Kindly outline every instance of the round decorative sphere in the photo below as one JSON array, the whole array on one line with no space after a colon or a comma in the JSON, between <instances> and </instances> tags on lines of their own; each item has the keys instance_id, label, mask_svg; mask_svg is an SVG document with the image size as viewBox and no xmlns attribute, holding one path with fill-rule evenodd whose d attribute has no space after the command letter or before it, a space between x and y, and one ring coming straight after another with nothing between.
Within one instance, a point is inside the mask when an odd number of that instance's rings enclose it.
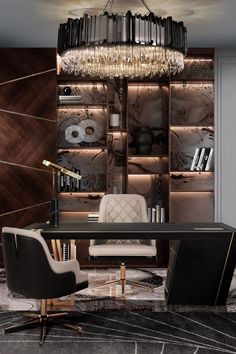
<instances>
[{"instance_id":1,"label":"round decorative sphere","mask_svg":"<svg viewBox=\"0 0 236 354\"><path fill-rule=\"evenodd\" d=\"M151 153L152 149L152 145L154 141L154 137L152 131L150 127L141 127L143 128L138 128L136 131L134 139L136 148L136 153L140 155L147 155Z\"/></svg>"},{"instance_id":2,"label":"round decorative sphere","mask_svg":"<svg viewBox=\"0 0 236 354\"><path fill-rule=\"evenodd\" d=\"M70 86L65 86L63 89L63 94L66 95L70 95L72 91Z\"/></svg>"}]
</instances>

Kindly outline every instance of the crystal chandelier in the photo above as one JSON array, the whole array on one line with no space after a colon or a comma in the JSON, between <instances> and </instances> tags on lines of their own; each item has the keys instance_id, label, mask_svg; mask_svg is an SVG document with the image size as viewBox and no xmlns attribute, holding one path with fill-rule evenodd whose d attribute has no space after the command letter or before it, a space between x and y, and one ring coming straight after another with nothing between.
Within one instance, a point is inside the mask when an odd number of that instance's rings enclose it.
<instances>
[{"instance_id":1,"label":"crystal chandelier","mask_svg":"<svg viewBox=\"0 0 236 354\"><path fill-rule=\"evenodd\" d=\"M83 17L76 19L68 19L68 22L60 25L58 36L58 52L61 57L61 63L63 71L69 74L96 77L108 77L112 78L117 77L130 77L130 78L168 75L180 72L184 66L184 57L187 51L186 30L182 22L173 21L171 17L163 18L154 15L150 10L144 0L141 0L143 5L148 9L149 15L134 15L129 11L125 14L114 14L106 11L107 5L112 5L113 0L108 0L106 6L101 15L92 15L84 14Z\"/></svg>"}]
</instances>

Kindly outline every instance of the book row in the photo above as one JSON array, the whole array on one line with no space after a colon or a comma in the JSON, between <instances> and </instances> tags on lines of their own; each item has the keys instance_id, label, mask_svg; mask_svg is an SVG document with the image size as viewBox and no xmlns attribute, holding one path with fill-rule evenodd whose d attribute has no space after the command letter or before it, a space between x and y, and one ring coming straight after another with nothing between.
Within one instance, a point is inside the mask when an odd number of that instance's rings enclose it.
<instances>
[{"instance_id":1,"label":"book row","mask_svg":"<svg viewBox=\"0 0 236 354\"><path fill-rule=\"evenodd\" d=\"M200 171L210 171L212 165L213 159L214 148L207 148L204 147L200 148L196 148L195 151L193 159L191 165L190 170L193 171L195 170Z\"/></svg>"},{"instance_id":2,"label":"book row","mask_svg":"<svg viewBox=\"0 0 236 354\"><path fill-rule=\"evenodd\" d=\"M148 222L155 223L160 223L158 222L164 223L165 221L165 208L160 206L161 205L156 205L155 207L149 208L147 210L148 218Z\"/></svg>"},{"instance_id":3,"label":"book row","mask_svg":"<svg viewBox=\"0 0 236 354\"><path fill-rule=\"evenodd\" d=\"M59 171L58 170L57 177L57 191L60 192L77 192L81 190L81 184L80 180L64 174ZM72 171L80 175L80 170L75 168Z\"/></svg>"},{"instance_id":4,"label":"book row","mask_svg":"<svg viewBox=\"0 0 236 354\"><path fill-rule=\"evenodd\" d=\"M147 208L148 222L154 223L157 222L165 222L165 208L160 206L161 205L156 205L155 207L151 208ZM88 216L88 222L98 222L99 220L99 213L89 213Z\"/></svg>"}]
</instances>

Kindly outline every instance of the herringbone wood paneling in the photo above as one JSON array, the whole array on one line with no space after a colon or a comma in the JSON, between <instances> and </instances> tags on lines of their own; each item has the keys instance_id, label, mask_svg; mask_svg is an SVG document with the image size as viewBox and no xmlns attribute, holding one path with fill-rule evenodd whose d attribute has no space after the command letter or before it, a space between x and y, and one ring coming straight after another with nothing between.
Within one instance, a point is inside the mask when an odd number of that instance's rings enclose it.
<instances>
[{"instance_id":1,"label":"herringbone wood paneling","mask_svg":"<svg viewBox=\"0 0 236 354\"><path fill-rule=\"evenodd\" d=\"M55 122L44 120L16 114L1 112L0 110L0 139L1 143L0 156L0 160L39 168L43 168L42 161L44 159L50 160L55 160L56 152Z\"/></svg>"},{"instance_id":2,"label":"herringbone wood paneling","mask_svg":"<svg viewBox=\"0 0 236 354\"><path fill-rule=\"evenodd\" d=\"M1 185L0 194L0 227L5 225L19 227L23 227L34 222L44 221L48 219L49 207L49 202L52 196L52 174L42 166L42 159L55 160L56 133L56 117L57 113L56 104L56 50L51 48L10 49L0 49L0 137L1 141L0 162L0 181ZM0 255L0 267L4 265Z\"/></svg>"},{"instance_id":3,"label":"herringbone wood paneling","mask_svg":"<svg viewBox=\"0 0 236 354\"><path fill-rule=\"evenodd\" d=\"M56 74L55 70L50 72L44 73L31 77L5 84L0 86L0 109L2 109L14 112L26 114L38 117L41 117L53 120L57 119L56 118Z\"/></svg>"},{"instance_id":4,"label":"herringbone wood paneling","mask_svg":"<svg viewBox=\"0 0 236 354\"><path fill-rule=\"evenodd\" d=\"M56 48L0 48L0 66L1 70L0 75L0 83L30 75L40 72L44 71L49 70L56 67Z\"/></svg>"},{"instance_id":5,"label":"herringbone wood paneling","mask_svg":"<svg viewBox=\"0 0 236 354\"><path fill-rule=\"evenodd\" d=\"M48 201L52 198L52 174L46 171L42 171L38 170L14 165L10 165L5 163L0 163L0 168L1 172L0 175L1 195L0 216L5 213L20 209L31 206Z\"/></svg>"}]
</instances>

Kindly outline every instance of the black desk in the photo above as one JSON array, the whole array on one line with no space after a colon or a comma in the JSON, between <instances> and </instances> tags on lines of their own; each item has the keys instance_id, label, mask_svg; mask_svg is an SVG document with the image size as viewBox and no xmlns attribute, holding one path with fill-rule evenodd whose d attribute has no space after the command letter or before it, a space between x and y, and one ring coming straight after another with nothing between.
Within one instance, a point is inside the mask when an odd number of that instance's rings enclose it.
<instances>
[{"instance_id":1,"label":"black desk","mask_svg":"<svg viewBox=\"0 0 236 354\"><path fill-rule=\"evenodd\" d=\"M170 255L165 290L168 304L197 305L225 305L234 270L236 262L236 243L234 234L235 229L227 225L220 223L188 223L184 224L178 223L116 223L112 224L100 223L84 223L70 224L68 223L55 228L45 224L38 225L42 230L43 237L47 239L159 239L166 239L170 240Z\"/></svg>"},{"instance_id":2,"label":"black desk","mask_svg":"<svg viewBox=\"0 0 236 354\"><path fill-rule=\"evenodd\" d=\"M66 223L68 224L63 224L58 227L51 227L47 224L38 225L38 227L43 229L42 234L45 238L51 239L55 238L60 239L94 239L98 238L111 239L135 239L139 238L144 239L161 239L186 240L193 239L197 240L214 239L215 236L223 238L227 235L232 235L235 229L223 223L75 223Z\"/></svg>"}]
</instances>

